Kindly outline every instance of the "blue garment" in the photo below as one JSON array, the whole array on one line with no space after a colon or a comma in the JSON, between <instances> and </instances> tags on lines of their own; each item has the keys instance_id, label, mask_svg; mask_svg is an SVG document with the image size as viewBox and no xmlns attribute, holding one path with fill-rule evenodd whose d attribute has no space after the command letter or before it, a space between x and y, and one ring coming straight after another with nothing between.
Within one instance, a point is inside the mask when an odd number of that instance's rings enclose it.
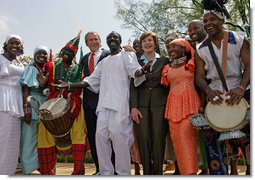
<instances>
[{"instance_id":1,"label":"blue garment","mask_svg":"<svg viewBox=\"0 0 255 180\"><path fill-rule=\"evenodd\" d=\"M156 62L159 57L160 59L160 55L156 53L155 54L154 58L150 66L150 71L152 71L152 68L155 63ZM141 61L142 59L143 63L147 64L148 62L147 58L146 57L144 53L140 58Z\"/></svg>"},{"instance_id":2,"label":"blue garment","mask_svg":"<svg viewBox=\"0 0 255 180\"><path fill-rule=\"evenodd\" d=\"M227 154L227 152L224 143L219 143L218 141L219 133L213 130L207 130L206 135L206 147L208 163L209 171L211 175L228 175Z\"/></svg>"},{"instance_id":3,"label":"blue garment","mask_svg":"<svg viewBox=\"0 0 255 180\"><path fill-rule=\"evenodd\" d=\"M34 97L39 103L40 105L44 103L45 102L47 98L43 93L39 86L39 82L37 80L38 71L36 67L32 64L34 64L34 61L32 60L25 70L25 71L21 80L21 82L22 86L27 85L30 89L30 95ZM38 121L38 115L34 110L32 107L32 120L37 121Z\"/></svg>"},{"instance_id":4,"label":"blue garment","mask_svg":"<svg viewBox=\"0 0 255 180\"><path fill-rule=\"evenodd\" d=\"M22 168L23 175L24 174L29 174L38 169L39 167L38 155L37 151L38 133L38 125L39 119L37 114L32 107L32 120L30 124L29 125L22 121L21 137L20 146L20 157ZM45 102L47 98L43 93L39 86L39 82L37 80L38 71L34 65L34 61L31 61L29 65L26 68L22 78L21 81L22 86L27 85L30 89L30 95L34 97L39 103L40 105L44 103Z\"/></svg>"}]
</instances>

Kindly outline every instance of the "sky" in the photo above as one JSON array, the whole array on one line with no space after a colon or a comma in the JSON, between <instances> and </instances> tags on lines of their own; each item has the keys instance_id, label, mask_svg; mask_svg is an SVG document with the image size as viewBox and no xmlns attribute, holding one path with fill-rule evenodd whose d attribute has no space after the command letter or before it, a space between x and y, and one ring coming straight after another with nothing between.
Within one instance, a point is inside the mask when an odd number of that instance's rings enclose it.
<instances>
[{"instance_id":1,"label":"sky","mask_svg":"<svg viewBox=\"0 0 255 180\"><path fill-rule=\"evenodd\" d=\"M84 39L86 32L91 31L96 31L100 34L102 42L102 46L107 49L108 49L106 42L106 36L112 31L116 31L120 33L122 37L122 45L127 44L129 39L133 41L132 31L128 29L123 29L121 26L122 21L115 19L116 9L114 5L114 0L35 0L0 0L0 51L2 51L2 45L6 38L10 34L16 34L21 36L24 42L24 47L25 55L33 55L34 48L38 45L45 45L53 50L54 54L59 52L59 51L68 41L72 39L78 34L79 30L82 30L80 45L85 53L89 51L85 44ZM79 51L78 53L76 58L79 58ZM149 2L152 0L143 0Z\"/></svg>"},{"instance_id":2,"label":"sky","mask_svg":"<svg viewBox=\"0 0 255 180\"><path fill-rule=\"evenodd\" d=\"M53 50L54 54L59 52L59 51L66 43L77 35L80 29L82 31L80 45L86 54L89 50L85 44L84 39L85 33L89 31L96 31L100 34L102 42L102 46L107 49L108 49L105 38L112 30L119 32L121 35L123 40L122 45L127 44L129 40L135 40L132 31L133 30L121 28L122 22L115 18L116 13L116 9L114 5L114 0L35 0L0 0L0 51L2 51L2 45L6 38L10 34L16 34L21 36L24 42L24 47L25 55L33 55L33 52L36 46L41 45L45 45ZM252 7L254 7L254 0L251 0ZM150 3L153 0L142 0ZM79 57L79 51L77 54L77 60Z\"/></svg>"}]
</instances>

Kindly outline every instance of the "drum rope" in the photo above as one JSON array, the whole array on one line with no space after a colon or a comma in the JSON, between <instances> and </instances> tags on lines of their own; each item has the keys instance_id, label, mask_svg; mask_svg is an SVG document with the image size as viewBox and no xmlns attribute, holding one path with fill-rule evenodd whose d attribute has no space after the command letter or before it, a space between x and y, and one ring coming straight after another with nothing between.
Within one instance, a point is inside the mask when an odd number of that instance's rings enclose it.
<instances>
[{"instance_id":1,"label":"drum rope","mask_svg":"<svg viewBox=\"0 0 255 180\"><path fill-rule=\"evenodd\" d=\"M71 129L70 128L67 132L61 135L52 135L55 137L60 138L66 136L68 133L69 135L69 133Z\"/></svg>"},{"instance_id":2,"label":"drum rope","mask_svg":"<svg viewBox=\"0 0 255 180\"><path fill-rule=\"evenodd\" d=\"M50 108L51 110L53 106L57 103L59 103L57 102L61 100L61 98L59 98L55 101L51 102L51 104L45 109L49 111L50 111Z\"/></svg>"}]
</instances>

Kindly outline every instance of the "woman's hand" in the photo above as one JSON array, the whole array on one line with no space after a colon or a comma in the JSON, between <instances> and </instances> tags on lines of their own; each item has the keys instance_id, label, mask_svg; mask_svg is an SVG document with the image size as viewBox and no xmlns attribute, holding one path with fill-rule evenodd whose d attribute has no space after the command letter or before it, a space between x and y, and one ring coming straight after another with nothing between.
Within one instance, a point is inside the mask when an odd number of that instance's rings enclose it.
<instances>
[{"instance_id":1,"label":"woman's hand","mask_svg":"<svg viewBox=\"0 0 255 180\"><path fill-rule=\"evenodd\" d=\"M131 116L132 120L136 122L138 125L140 122L140 118L144 118L143 117L141 113L137 108L132 108L131 111Z\"/></svg>"}]
</instances>

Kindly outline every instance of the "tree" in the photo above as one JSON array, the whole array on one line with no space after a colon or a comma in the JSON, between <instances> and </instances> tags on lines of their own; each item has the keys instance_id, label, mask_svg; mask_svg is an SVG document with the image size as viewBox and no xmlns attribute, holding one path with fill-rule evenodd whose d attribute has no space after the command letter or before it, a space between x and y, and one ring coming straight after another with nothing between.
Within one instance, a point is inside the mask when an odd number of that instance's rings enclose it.
<instances>
[{"instance_id":1,"label":"tree","mask_svg":"<svg viewBox=\"0 0 255 180\"><path fill-rule=\"evenodd\" d=\"M160 40L163 41L165 36L169 30L174 30L182 34L186 33L187 24L190 20L195 19L200 19L203 14L203 8L201 4L201 0L152 0L151 3L146 2L139 0L116 0L115 5L117 9L116 18L123 22L122 27L132 29L136 37L140 36L141 33L145 31L152 31L158 34ZM249 20L250 0L233 0L226 4L227 8L230 13L232 18L231 22L234 24L238 24L243 27L245 24L249 24Z\"/></svg>"}]
</instances>

